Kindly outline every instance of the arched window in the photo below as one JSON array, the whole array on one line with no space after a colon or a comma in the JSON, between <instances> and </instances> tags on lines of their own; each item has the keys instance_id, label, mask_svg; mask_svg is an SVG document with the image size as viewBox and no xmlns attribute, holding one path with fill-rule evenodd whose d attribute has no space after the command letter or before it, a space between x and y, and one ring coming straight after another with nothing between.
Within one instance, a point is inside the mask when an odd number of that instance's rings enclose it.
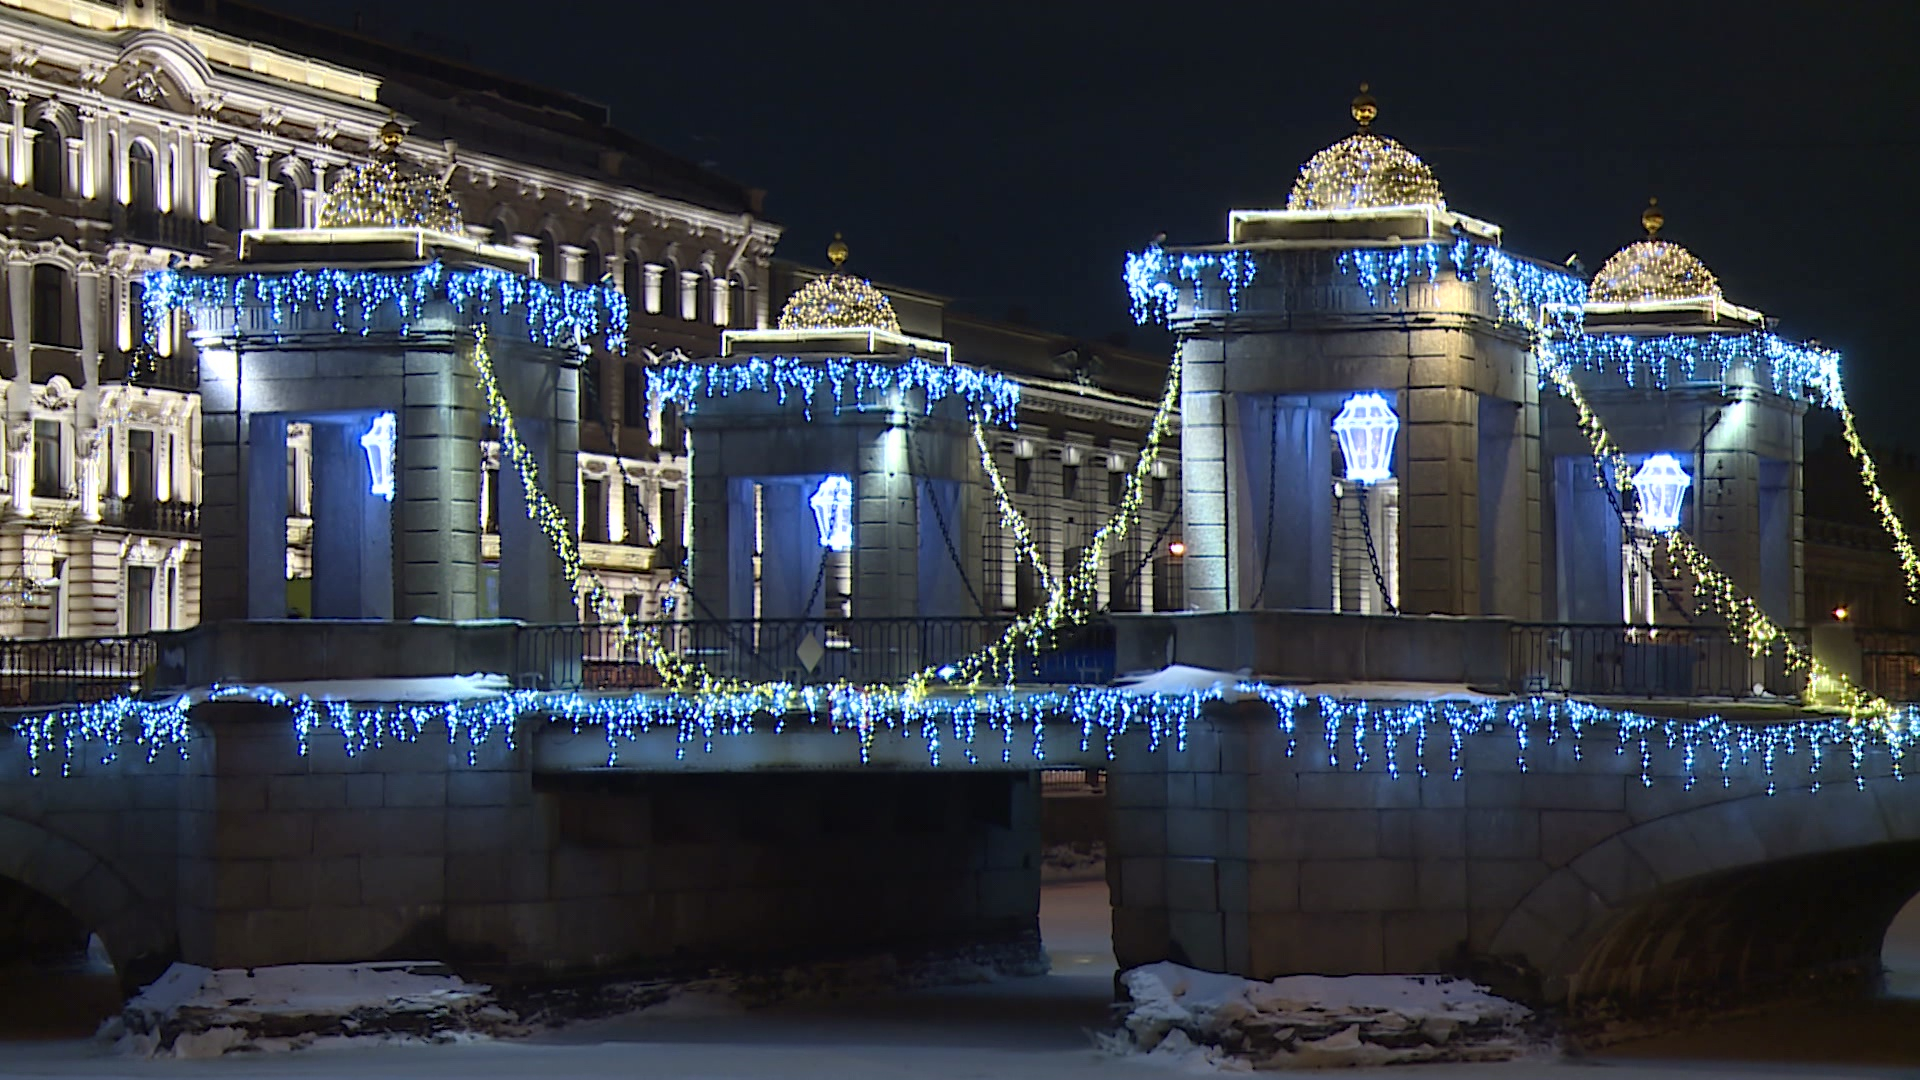
<instances>
[{"instance_id":1,"label":"arched window","mask_svg":"<svg viewBox=\"0 0 1920 1080\"><path fill-rule=\"evenodd\" d=\"M73 344L66 315L67 274L60 266L41 262L33 267L31 283L32 317L31 340L39 345L68 346Z\"/></svg>"},{"instance_id":2,"label":"arched window","mask_svg":"<svg viewBox=\"0 0 1920 1080\"><path fill-rule=\"evenodd\" d=\"M220 163L216 170L214 185L214 225L232 232L237 232L245 227L245 217L242 204L244 189L238 166L228 159Z\"/></svg>"},{"instance_id":3,"label":"arched window","mask_svg":"<svg viewBox=\"0 0 1920 1080\"><path fill-rule=\"evenodd\" d=\"M275 228L299 228L304 226L301 213L301 191L298 179L290 173L280 172L273 198L273 219L270 225Z\"/></svg>"},{"instance_id":4,"label":"arched window","mask_svg":"<svg viewBox=\"0 0 1920 1080\"><path fill-rule=\"evenodd\" d=\"M495 218L489 227L490 242L496 245L512 247L513 243L513 233L503 218Z\"/></svg>"},{"instance_id":5,"label":"arched window","mask_svg":"<svg viewBox=\"0 0 1920 1080\"><path fill-rule=\"evenodd\" d=\"M749 290L747 281L744 277L736 275L730 282L731 325L736 328L745 329L754 329L755 317L752 308L752 295Z\"/></svg>"},{"instance_id":6,"label":"arched window","mask_svg":"<svg viewBox=\"0 0 1920 1080\"><path fill-rule=\"evenodd\" d=\"M643 427L647 424L645 377L642 365L634 361L627 361L623 367L622 398L622 410L621 423L628 428Z\"/></svg>"},{"instance_id":7,"label":"arched window","mask_svg":"<svg viewBox=\"0 0 1920 1080\"><path fill-rule=\"evenodd\" d=\"M583 256L581 281L589 285L598 283L607 272L604 256L598 244L592 241L587 241Z\"/></svg>"},{"instance_id":8,"label":"arched window","mask_svg":"<svg viewBox=\"0 0 1920 1080\"><path fill-rule=\"evenodd\" d=\"M539 271L542 278L551 281L559 281L563 279L563 269L560 263L558 244L551 230L541 234L538 251L540 263Z\"/></svg>"},{"instance_id":9,"label":"arched window","mask_svg":"<svg viewBox=\"0 0 1920 1080\"><path fill-rule=\"evenodd\" d=\"M153 150L145 142L135 141L128 147L128 190L129 204L133 210L147 214L157 214L159 210L159 196L156 165Z\"/></svg>"},{"instance_id":10,"label":"arched window","mask_svg":"<svg viewBox=\"0 0 1920 1080\"><path fill-rule=\"evenodd\" d=\"M65 138L52 120L43 119L34 125L32 187L38 193L56 197L65 195Z\"/></svg>"}]
</instances>

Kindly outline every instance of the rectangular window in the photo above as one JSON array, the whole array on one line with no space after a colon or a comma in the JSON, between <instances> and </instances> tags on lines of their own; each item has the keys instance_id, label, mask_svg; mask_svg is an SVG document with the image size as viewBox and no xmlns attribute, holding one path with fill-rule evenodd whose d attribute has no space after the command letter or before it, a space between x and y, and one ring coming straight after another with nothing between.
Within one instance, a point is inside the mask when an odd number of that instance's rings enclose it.
<instances>
[{"instance_id":1,"label":"rectangular window","mask_svg":"<svg viewBox=\"0 0 1920 1080\"><path fill-rule=\"evenodd\" d=\"M1108 609L1115 612L1140 612L1140 559L1128 552L1115 552L1110 559L1109 601Z\"/></svg>"},{"instance_id":2,"label":"rectangular window","mask_svg":"<svg viewBox=\"0 0 1920 1080\"><path fill-rule=\"evenodd\" d=\"M1062 465L1062 497L1068 499L1074 499L1079 497L1078 485L1079 477L1079 465Z\"/></svg>"},{"instance_id":3,"label":"rectangular window","mask_svg":"<svg viewBox=\"0 0 1920 1080\"><path fill-rule=\"evenodd\" d=\"M1026 494L1030 492L1032 481L1032 458L1016 458L1014 464L1013 489L1015 493Z\"/></svg>"},{"instance_id":4,"label":"rectangular window","mask_svg":"<svg viewBox=\"0 0 1920 1080\"><path fill-rule=\"evenodd\" d=\"M686 449L686 434L679 407L671 402L663 402L660 408L660 449L672 454L683 454Z\"/></svg>"},{"instance_id":5,"label":"rectangular window","mask_svg":"<svg viewBox=\"0 0 1920 1080\"><path fill-rule=\"evenodd\" d=\"M33 494L38 497L49 498L61 497L64 493L64 467L62 427L59 421L37 419L34 423L34 479Z\"/></svg>"},{"instance_id":6,"label":"rectangular window","mask_svg":"<svg viewBox=\"0 0 1920 1080\"><path fill-rule=\"evenodd\" d=\"M682 560L683 525L680 517L678 488L662 486L658 494L656 525L660 532L655 561L655 568L677 568Z\"/></svg>"},{"instance_id":7,"label":"rectangular window","mask_svg":"<svg viewBox=\"0 0 1920 1080\"><path fill-rule=\"evenodd\" d=\"M1164 509L1167 481L1162 477L1153 477L1150 490L1151 508L1157 510Z\"/></svg>"},{"instance_id":8,"label":"rectangular window","mask_svg":"<svg viewBox=\"0 0 1920 1080\"><path fill-rule=\"evenodd\" d=\"M1153 592L1152 609L1157 612L1179 611L1184 608L1183 594L1184 590L1183 565L1180 560L1165 554L1158 554L1153 561Z\"/></svg>"},{"instance_id":9,"label":"rectangular window","mask_svg":"<svg viewBox=\"0 0 1920 1080\"><path fill-rule=\"evenodd\" d=\"M502 479L501 470L497 468L487 468L486 501L484 509L483 528L484 533L495 534L499 532L500 491Z\"/></svg>"},{"instance_id":10,"label":"rectangular window","mask_svg":"<svg viewBox=\"0 0 1920 1080\"><path fill-rule=\"evenodd\" d=\"M53 265L41 264L33 267L32 276L31 340L37 344L61 346L67 344L63 314L65 287L65 275L61 269Z\"/></svg>"},{"instance_id":11,"label":"rectangular window","mask_svg":"<svg viewBox=\"0 0 1920 1080\"><path fill-rule=\"evenodd\" d=\"M581 532L582 539L590 542L603 543L607 541L608 531L608 518L605 480L597 478L590 478L585 481L583 489Z\"/></svg>"},{"instance_id":12,"label":"rectangular window","mask_svg":"<svg viewBox=\"0 0 1920 1080\"><path fill-rule=\"evenodd\" d=\"M154 447L154 432L148 429L135 428L128 430L128 443L129 499L136 504L152 504L155 500L156 457ZM297 496L297 484L289 483L290 494ZM296 459L294 455L289 455L289 468L293 467Z\"/></svg>"},{"instance_id":13,"label":"rectangular window","mask_svg":"<svg viewBox=\"0 0 1920 1080\"><path fill-rule=\"evenodd\" d=\"M636 484L629 484L624 487L626 528L625 543L635 546L650 546L653 542L650 525L642 496L641 488Z\"/></svg>"},{"instance_id":14,"label":"rectangular window","mask_svg":"<svg viewBox=\"0 0 1920 1080\"><path fill-rule=\"evenodd\" d=\"M149 566L130 565L126 569L126 633L130 635L146 634L153 629L155 570Z\"/></svg>"},{"instance_id":15,"label":"rectangular window","mask_svg":"<svg viewBox=\"0 0 1920 1080\"><path fill-rule=\"evenodd\" d=\"M1126 482L1128 474L1122 470L1109 470L1108 475L1108 503L1112 506L1119 506L1123 499Z\"/></svg>"}]
</instances>

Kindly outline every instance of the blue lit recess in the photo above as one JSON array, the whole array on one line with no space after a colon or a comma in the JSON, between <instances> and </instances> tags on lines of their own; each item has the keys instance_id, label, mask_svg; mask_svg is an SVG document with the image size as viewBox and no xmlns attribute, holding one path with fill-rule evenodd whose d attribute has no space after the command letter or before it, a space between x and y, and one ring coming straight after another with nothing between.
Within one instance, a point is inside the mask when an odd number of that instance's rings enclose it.
<instances>
[{"instance_id":1,"label":"blue lit recess","mask_svg":"<svg viewBox=\"0 0 1920 1080\"><path fill-rule=\"evenodd\" d=\"M215 687L212 700L253 700L290 711L290 737L303 755L316 735L335 736L349 756L443 734L449 745L467 747L469 764L490 743L510 747L539 723L577 733L604 732L611 767L624 749L651 731L673 731L677 758L712 751L718 739L811 726L845 734L863 763L879 739L919 740L935 767L955 754L971 763L1012 760L1016 746L1045 761L1049 739L1107 751L1127 732L1143 732L1151 749L1184 750L1188 730L1212 701L1258 699L1270 705L1294 755L1310 709L1320 720L1327 766L1359 771L1376 761L1390 777L1427 776L1442 744L1452 780L1466 775L1468 737L1501 736L1511 740L1512 754L1495 765L1501 772L1529 769L1529 753L1567 742L1575 763L1587 752L1639 756L1639 781L1651 788L1657 746L1680 751L1684 788L1714 777L1730 788L1736 767L1760 763L1771 795L1786 773L1780 759L1805 754L1809 790L1818 791L1828 755L1846 753L1854 785L1865 787L1867 755L1887 754L1892 778L1899 781L1914 714L1910 709L1885 725L1858 725L1841 718L1766 724L1707 718L1657 718L1573 700L1534 697L1497 701L1375 702L1304 694L1294 689L1251 682L1181 693L1144 694L1111 687L915 698L867 693L855 688L773 686L762 692L593 696L567 692L516 691L488 700L408 705L364 705L291 697L270 688ZM112 762L127 745L138 746L149 763L166 750L185 758L193 740L186 697L159 702L122 697L19 720L13 726L37 776L51 760L65 776L81 753Z\"/></svg>"},{"instance_id":2,"label":"blue lit recess","mask_svg":"<svg viewBox=\"0 0 1920 1080\"><path fill-rule=\"evenodd\" d=\"M184 273L163 268L145 274L145 318L150 338L167 312L198 307L227 308L256 305L269 307L277 324L292 310L331 311L336 332L368 334L369 324L389 305L406 324L421 317L428 304L442 301L472 319L523 308L527 331L534 342L547 347L580 344L601 335L608 350L625 353L629 310L624 296L616 289L595 285L552 284L490 267L450 269L438 261L412 271L309 269L224 274Z\"/></svg>"},{"instance_id":3,"label":"blue lit recess","mask_svg":"<svg viewBox=\"0 0 1920 1080\"><path fill-rule=\"evenodd\" d=\"M1018 384L998 374L940 360L873 361L848 357L821 360L780 356L756 357L730 362L668 364L648 370L648 390L692 413L704 399L754 392L774 393L783 405L790 395L800 397L806 418L810 419L813 396L824 386L832 394L836 416L844 408L858 408L875 394L912 391L923 393L927 410L950 396L963 400L981 422L1011 425L1016 417L1020 395Z\"/></svg>"}]
</instances>

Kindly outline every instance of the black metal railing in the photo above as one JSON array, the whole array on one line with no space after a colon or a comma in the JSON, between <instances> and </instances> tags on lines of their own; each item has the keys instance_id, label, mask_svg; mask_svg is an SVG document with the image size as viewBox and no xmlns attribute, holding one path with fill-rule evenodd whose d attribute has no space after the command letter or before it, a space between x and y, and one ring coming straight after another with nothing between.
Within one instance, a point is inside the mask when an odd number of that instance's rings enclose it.
<instances>
[{"instance_id":1,"label":"black metal railing","mask_svg":"<svg viewBox=\"0 0 1920 1080\"><path fill-rule=\"evenodd\" d=\"M0 641L0 707L83 703L108 699L137 689L141 676L153 666L158 654L155 638L143 636Z\"/></svg>"},{"instance_id":2,"label":"black metal railing","mask_svg":"<svg viewBox=\"0 0 1920 1080\"><path fill-rule=\"evenodd\" d=\"M780 680L808 686L843 681L859 683L894 683L962 659L1000 639L1012 621L1007 618L904 618L674 621L647 624L666 648L718 676L755 681ZM611 625L569 624L529 627L522 631L518 682L545 682L554 689L637 689L661 685L661 678L638 647ZM1061 632L1047 651L1016 661L1016 678L1031 684L1089 684L1110 682L1116 673L1113 627L1098 623Z\"/></svg>"},{"instance_id":3,"label":"black metal railing","mask_svg":"<svg viewBox=\"0 0 1920 1080\"><path fill-rule=\"evenodd\" d=\"M206 225L195 217L161 212L156 209L124 205L115 202L110 213L110 239L131 241L149 245L195 252L205 251L206 246Z\"/></svg>"},{"instance_id":4,"label":"black metal railing","mask_svg":"<svg viewBox=\"0 0 1920 1080\"><path fill-rule=\"evenodd\" d=\"M1509 689L1517 693L1562 693L1571 695L1664 698L1749 698L1759 696L1798 697L1804 688L1805 674L1789 672L1777 649L1757 658L1725 629L1687 626L1658 627L1593 624L1518 624L1510 635ZM1804 632L1789 632L1804 646Z\"/></svg>"},{"instance_id":5,"label":"black metal railing","mask_svg":"<svg viewBox=\"0 0 1920 1080\"><path fill-rule=\"evenodd\" d=\"M200 385L199 357L187 350L176 351L171 355L163 356L156 350L143 345L131 351L127 358L127 381L135 386L184 392L198 392Z\"/></svg>"},{"instance_id":6,"label":"black metal railing","mask_svg":"<svg viewBox=\"0 0 1920 1080\"><path fill-rule=\"evenodd\" d=\"M1860 647L1861 676L1864 686L1874 694L1896 702L1911 702L1920 700L1920 632L1900 630L1863 630L1857 632L1855 639Z\"/></svg>"},{"instance_id":7,"label":"black metal railing","mask_svg":"<svg viewBox=\"0 0 1920 1080\"><path fill-rule=\"evenodd\" d=\"M196 504L142 500L124 500L109 498L102 501L102 519L104 523L137 532L174 536L190 537L199 535L200 507Z\"/></svg>"}]
</instances>

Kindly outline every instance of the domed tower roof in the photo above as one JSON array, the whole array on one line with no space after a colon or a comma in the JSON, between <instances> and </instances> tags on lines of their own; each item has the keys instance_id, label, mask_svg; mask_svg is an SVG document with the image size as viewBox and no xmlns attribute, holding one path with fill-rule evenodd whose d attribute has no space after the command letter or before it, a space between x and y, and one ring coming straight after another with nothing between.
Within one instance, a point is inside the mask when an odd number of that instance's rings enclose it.
<instances>
[{"instance_id":1,"label":"domed tower roof","mask_svg":"<svg viewBox=\"0 0 1920 1080\"><path fill-rule=\"evenodd\" d=\"M827 255L834 266L832 271L807 283L788 300L777 323L780 330L874 329L897 334L902 330L889 299L869 282L845 272L842 267L848 256L848 248L837 232Z\"/></svg>"},{"instance_id":2,"label":"domed tower roof","mask_svg":"<svg viewBox=\"0 0 1920 1080\"><path fill-rule=\"evenodd\" d=\"M1350 110L1360 130L1319 152L1303 166L1289 196L1287 210L1347 210L1405 206L1445 206L1442 190L1429 167L1416 155L1395 140L1371 133L1370 127L1379 109L1364 83Z\"/></svg>"},{"instance_id":3,"label":"domed tower roof","mask_svg":"<svg viewBox=\"0 0 1920 1080\"><path fill-rule=\"evenodd\" d=\"M1722 294L1717 278L1696 256L1680 245L1657 239L1665 217L1653 198L1641 218L1648 237L1619 250L1604 263L1589 285L1588 302L1629 304L1699 300L1718 301Z\"/></svg>"},{"instance_id":4,"label":"domed tower roof","mask_svg":"<svg viewBox=\"0 0 1920 1080\"><path fill-rule=\"evenodd\" d=\"M380 149L374 158L342 173L327 193L317 216L320 228L416 228L461 235L463 226L459 202L442 180L399 156L398 149L405 135L397 120L390 120L380 129Z\"/></svg>"}]
</instances>

